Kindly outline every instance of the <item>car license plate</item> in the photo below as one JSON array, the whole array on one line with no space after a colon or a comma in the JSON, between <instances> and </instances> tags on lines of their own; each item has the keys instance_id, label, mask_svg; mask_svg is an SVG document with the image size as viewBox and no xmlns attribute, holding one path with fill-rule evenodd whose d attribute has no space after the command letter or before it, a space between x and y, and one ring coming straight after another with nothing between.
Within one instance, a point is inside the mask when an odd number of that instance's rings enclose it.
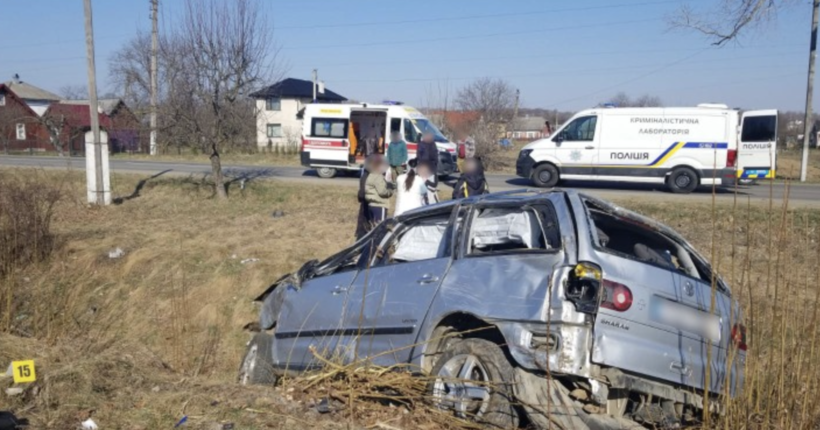
<instances>
[{"instance_id":1,"label":"car license plate","mask_svg":"<svg viewBox=\"0 0 820 430\"><path fill-rule=\"evenodd\" d=\"M720 341L720 317L673 301L657 297L654 297L650 309L651 319L662 324L674 327L680 330L696 334L714 341Z\"/></svg>"}]
</instances>

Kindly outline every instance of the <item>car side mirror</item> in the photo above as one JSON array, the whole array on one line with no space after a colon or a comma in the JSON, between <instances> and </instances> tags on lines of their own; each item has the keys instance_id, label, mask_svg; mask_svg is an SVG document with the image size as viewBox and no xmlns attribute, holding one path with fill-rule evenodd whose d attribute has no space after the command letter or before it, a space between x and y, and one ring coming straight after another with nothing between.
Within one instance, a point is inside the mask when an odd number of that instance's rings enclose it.
<instances>
[{"instance_id":1,"label":"car side mirror","mask_svg":"<svg viewBox=\"0 0 820 430\"><path fill-rule=\"evenodd\" d=\"M560 146L564 140L563 136L564 135L560 134L556 136L551 140L557 145L555 146Z\"/></svg>"}]
</instances>

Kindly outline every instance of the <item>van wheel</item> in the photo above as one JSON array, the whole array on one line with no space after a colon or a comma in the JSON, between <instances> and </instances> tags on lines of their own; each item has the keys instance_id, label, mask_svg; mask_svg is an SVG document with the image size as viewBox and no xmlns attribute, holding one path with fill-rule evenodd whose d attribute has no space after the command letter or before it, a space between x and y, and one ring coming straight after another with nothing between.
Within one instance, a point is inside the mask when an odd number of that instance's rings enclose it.
<instances>
[{"instance_id":1,"label":"van wheel","mask_svg":"<svg viewBox=\"0 0 820 430\"><path fill-rule=\"evenodd\" d=\"M517 428L519 420L512 393L512 385L515 375L513 368L499 346L487 340L473 338L452 341L432 368L431 380L428 387L434 405L450 412L459 418L472 420L480 424L502 429Z\"/></svg>"},{"instance_id":2,"label":"van wheel","mask_svg":"<svg viewBox=\"0 0 820 430\"><path fill-rule=\"evenodd\" d=\"M239 371L238 380L241 385L274 385L277 381L277 376L274 372L272 358L272 336L265 333L257 333L249 343Z\"/></svg>"},{"instance_id":3,"label":"van wheel","mask_svg":"<svg viewBox=\"0 0 820 430\"><path fill-rule=\"evenodd\" d=\"M682 194L690 193L696 189L699 185L699 178L696 172L690 168L686 167L678 167L673 170L667 180L667 184L670 190L674 193L684 193Z\"/></svg>"},{"instance_id":4,"label":"van wheel","mask_svg":"<svg viewBox=\"0 0 820 430\"><path fill-rule=\"evenodd\" d=\"M532 180L536 186L550 188L556 186L560 180L560 176L557 167L549 163L545 163L536 167L532 174Z\"/></svg>"},{"instance_id":5,"label":"van wheel","mask_svg":"<svg viewBox=\"0 0 820 430\"><path fill-rule=\"evenodd\" d=\"M317 173L319 177L329 179L329 178L333 178L336 174L337 173L336 169L327 167L322 167L317 169Z\"/></svg>"}]
</instances>

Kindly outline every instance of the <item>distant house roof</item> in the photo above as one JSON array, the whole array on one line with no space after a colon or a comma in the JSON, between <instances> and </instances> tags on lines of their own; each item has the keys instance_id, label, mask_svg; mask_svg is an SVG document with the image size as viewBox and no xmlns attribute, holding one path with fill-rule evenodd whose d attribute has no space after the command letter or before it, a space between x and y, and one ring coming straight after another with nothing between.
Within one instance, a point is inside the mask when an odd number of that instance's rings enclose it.
<instances>
[{"instance_id":1,"label":"distant house roof","mask_svg":"<svg viewBox=\"0 0 820 430\"><path fill-rule=\"evenodd\" d=\"M539 117L518 117L513 120L512 126L514 131L541 131L544 127L547 120L543 118Z\"/></svg>"},{"instance_id":2,"label":"distant house roof","mask_svg":"<svg viewBox=\"0 0 820 430\"><path fill-rule=\"evenodd\" d=\"M36 100L55 101L59 101L61 97L48 91L18 80L6 82L3 84L10 89L20 98L26 100Z\"/></svg>"},{"instance_id":3,"label":"distant house roof","mask_svg":"<svg viewBox=\"0 0 820 430\"><path fill-rule=\"evenodd\" d=\"M14 98L23 109L27 111L30 115L36 117L40 115L36 112L18 96L17 96L15 92L10 89L6 84L0 83L0 94L5 96Z\"/></svg>"},{"instance_id":4,"label":"distant house roof","mask_svg":"<svg viewBox=\"0 0 820 430\"><path fill-rule=\"evenodd\" d=\"M86 128L90 127L90 113L88 105L75 104L53 103L46 112L50 116L64 116L67 126L78 128ZM102 113L99 116L100 126L104 128L111 128L111 120L106 114Z\"/></svg>"},{"instance_id":5,"label":"distant house roof","mask_svg":"<svg viewBox=\"0 0 820 430\"><path fill-rule=\"evenodd\" d=\"M288 78L253 93L249 95L254 98L267 98L271 97L286 98L313 99L313 85L312 81L290 78ZM317 100L339 102L348 100L346 98L326 88L322 94L317 91Z\"/></svg>"},{"instance_id":6,"label":"distant house roof","mask_svg":"<svg viewBox=\"0 0 820 430\"><path fill-rule=\"evenodd\" d=\"M111 99L98 99L98 107L101 112L107 115L110 115L114 113L114 111L118 109L120 105L125 103L121 99L117 98L113 98ZM79 105L88 106L90 102L86 99L80 99L76 100L61 100L60 104Z\"/></svg>"}]
</instances>

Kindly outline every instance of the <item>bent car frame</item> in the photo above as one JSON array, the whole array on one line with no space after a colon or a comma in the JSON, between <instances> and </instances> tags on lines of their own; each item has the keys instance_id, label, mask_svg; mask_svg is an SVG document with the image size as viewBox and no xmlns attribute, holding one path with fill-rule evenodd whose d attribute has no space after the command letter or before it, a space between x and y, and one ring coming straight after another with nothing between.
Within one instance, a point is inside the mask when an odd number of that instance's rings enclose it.
<instances>
[{"instance_id":1,"label":"bent car frame","mask_svg":"<svg viewBox=\"0 0 820 430\"><path fill-rule=\"evenodd\" d=\"M276 282L261 295L260 332L253 337L239 374L242 383L272 383L278 376L311 370L321 365L317 353L347 363L363 360L377 366L403 365L430 378L429 394L437 406L451 410L455 415L500 427L516 427L522 415L538 427L587 428L621 428L638 422L647 425L671 425L693 420L700 415L706 400L734 394L742 387L746 347L741 312L729 289L707 262L687 241L667 226L602 200L571 190L521 190L491 194L425 207L384 222L357 243L321 262L314 260ZM718 402L712 401L709 409L719 413Z\"/></svg>"}]
</instances>

